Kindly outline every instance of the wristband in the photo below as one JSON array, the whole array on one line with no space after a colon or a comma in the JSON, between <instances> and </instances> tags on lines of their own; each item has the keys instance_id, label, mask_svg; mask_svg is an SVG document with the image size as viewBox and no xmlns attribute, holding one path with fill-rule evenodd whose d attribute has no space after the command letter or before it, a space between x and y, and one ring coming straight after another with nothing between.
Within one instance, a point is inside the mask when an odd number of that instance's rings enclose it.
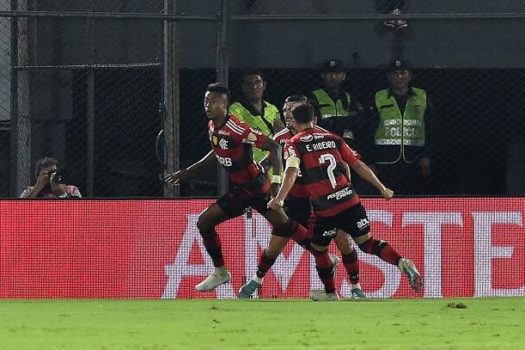
<instances>
[{"instance_id":1,"label":"wristband","mask_svg":"<svg viewBox=\"0 0 525 350\"><path fill-rule=\"evenodd\" d=\"M273 184L281 184L281 176L279 175L272 175L271 182Z\"/></svg>"}]
</instances>

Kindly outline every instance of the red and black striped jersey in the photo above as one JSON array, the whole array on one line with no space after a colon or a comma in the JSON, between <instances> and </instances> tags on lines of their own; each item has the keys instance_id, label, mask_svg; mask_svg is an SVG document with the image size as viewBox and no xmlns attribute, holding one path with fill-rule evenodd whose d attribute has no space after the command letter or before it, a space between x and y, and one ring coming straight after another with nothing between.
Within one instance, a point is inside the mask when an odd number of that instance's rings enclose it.
<instances>
[{"instance_id":1,"label":"red and black striped jersey","mask_svg":"<svg viewBox=\"0 0 525 350\"><path fill-rule=\"evenodd\" d=\"M218 161L227 171L232 184L248 188L257 183L258 177L262 175L266 177L265 181L261 184L257 186L259 191L265 192L269 190L270 184L261 166L253 161L252 150L252 146L261 147L268 138L258 131L250 128L247 124L240 122L234 115L228 115L226 121L222 126L216 127L211 120L208 125L209 129L209 137L212 148Z\"/></svg>"},{"instance_id":2,"label":"red and black striped jersey","mask_svg":"<svg viewBox=\"0 0 525 350\"><path fill-rule=\"evenodd\" d=\"M350 148L341 137L326 131L312 128L299 133L290 139L286 145L284 156L286 160L294 157L300 160L299 170L302 174L304 184L310 196L315 214L320 217L325 217L335 215L359 203L359 197L352 187L350 180L346 172L345 162L350 166L360 159L359 154Z\"/></svg>"},{"instance_id":3,"label":"red and black striped jersey","mask_svg":"<svg viewBox=\"0 0 525 350\"><path fill-rule=\"evenodd\" d=\"M299 168L299 173L294 185L288 194L290 196L297 198L309 198L310 196L306 188L303 177ZM283 163L285 163L284 154L286 144L294 135L290 128L286 127L274 135L273 139L281 145L283 150ZM323 132L327 132L326 130L318 126L315 126L315 130ZM284 165L283 169L285 169L285 164Z\"/></svg>"}]
</instances>

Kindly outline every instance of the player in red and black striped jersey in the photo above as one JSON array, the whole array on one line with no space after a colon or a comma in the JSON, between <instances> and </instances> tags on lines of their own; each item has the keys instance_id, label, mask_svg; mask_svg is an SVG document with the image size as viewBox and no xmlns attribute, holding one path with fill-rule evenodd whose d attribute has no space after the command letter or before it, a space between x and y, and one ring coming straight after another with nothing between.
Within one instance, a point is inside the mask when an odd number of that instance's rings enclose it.
<instances>
[{"instance_id":1,"label":"player in red and black striped jersey","mask_svg":"<svg viewBox=\"0 0 525 350\"><path fill-rule=\"evenodd\" d=\"M393 191L385 187L365 163L360 160L360 156L347 145L342 138L331 133L317 130L313 127L314 109L309 103L303 103L293 109L293 127L299 132L287 143L285 151L286 167L285 175L282 187L278 194L268 205L272 208L279 208L284 204L284 200L295 183L299 169L304 179L305 184L310 196L314 212L317 218L315 224L312 241L312 248L320 250L326 250L331 240L340 230L350 235L363 252L376 255L386 262L397 266L408 277L410 285L415 291L419 291L422 286L421 276L410 259L401 257L387 242L375 240L370 233L370 225L366 212L353 188L344 166L344 161L360 176L378 189L385 199L390 200L393 196Z\"/></svg>"},{"instance_id":2,"label":"player in red and black striped jersey","mask_svg":"<svg viewBox=\"0 0 525 350\"><path fill-rule=\"evenodd\" d=\"M299 172L295 183L285 200L284 205L284 209L287 215L307 228L312 216L312 209L309 194L306 187L305 179ZM359 283L359 265L357 253L348 240L348 236L343 233L339 233L334 239L337 247L341 253L343 264L345 267L351 283L351 297L357 299L366 298ZM302 103L307 102L306 96L296 95L286 97L283 108L283 114L286 124L286 128L274 135L274 140L284 147L286 144L297 132L293 127L292 109ZM314 123L316 131L326 132L328 131L318 126ZM316 298L316 292L312 291L312 298Z\"/></svg>"},{"instance_id":3,"label":"player in red and black striped jersey","mask_svg":"<svg viewBox=\"0 0 525 350\"><path fill-rule=\"evenodd\" d=\"M225 266L220 240L215 227L226 220L242 215L247 206L254 208L272 224L272 236L268 246L261 255L255 280L248 287L254 290L248 295L241 290L238 297L248 297L260 286L263 278L292 235L304 239L307 235L306 229L295 221L288 218L282 209L274 210L267 207L270 191L276 195L280 182L280 176L274 175L271 184L260 165L255 163L252 158L252 147L255 146L270 152L272 165L280 174L282 168L281 147L273 140L252 129L227 112L229 91L225 86L217 83L209 85L204 98L204 106L209 120L209 136L212 149L203 159L187 168L166 176L165 180L169 183L176 184L190 176L194 171L211 163L214 158L227 170L231 184L230 191L201 213L198 219L197 226L202 237L204 245L214 264L215 270L210 276L196 286L198 291L210 291L222 284L229 282L231 277ZM330 258L326 252L320 257L331 264Z\"/></svg>"}]
</instances>

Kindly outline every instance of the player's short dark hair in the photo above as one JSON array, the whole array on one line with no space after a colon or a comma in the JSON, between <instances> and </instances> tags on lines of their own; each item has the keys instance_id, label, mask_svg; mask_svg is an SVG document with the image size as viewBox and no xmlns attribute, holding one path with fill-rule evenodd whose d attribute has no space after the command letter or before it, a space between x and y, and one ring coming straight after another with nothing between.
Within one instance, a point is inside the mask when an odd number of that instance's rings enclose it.
<instances>
[{"instance_id":1,"label":"player's short dark hair","mask_svg":"<svg viewBox=\"0 0 525 350\"><path fill-rule=\"evenodd\" d=\"M285 102L307 102L307 97L303 95L289 95L285 100Z\"/></svg>"},{"instance_id":2,"label":"player's short dark hair","mask_svg":"<svg viewBox=\"0 0 525 350\"><path fill-rule=\"evenodd\" d=\"M249 69L245 69L241 71L240 80L241 84L243 83L245 78L248 76L255 75L259 75L264 82L265 80L264 75L260 69L250 68Z\"/></svg>"},{"instance_id":3,"label":"player's short dark hair","mask_svg":"<svg viewBox=\"0 0 525 350\"><path fill-rule=\"evenodd\" d=\"M210 92L224 94L226 95L228 100L229 100L230 93L228 88L223 84L218 82L214 82L216 83L212 83L207 86L207 91Z\"/></svg>"},{"instance_id":4,"label":"player's short dark hair","mask_svg":"<svg viewBox=\"0 0 525 350\"><path fill-rule=\"evenodd\" d=\"M306 102L302 103L295 107L292 111L293 118L299 123L307 123L312 121L315 114L315 112L314 108L310 103Z\"/></svg>"},{"instance_id":5,"label":"player's short dark hair","mask_svg":"<svg viewBox=\"0 0 525 350\"><path fill-rule=\"evenodd\" d=\"M39 175L41 171L41 170L52 166L57 166L58 164L58 160L54 158L45 156L47 157L42 158L38 160L35 166L35 175L37 179Z\"/></svg>"}]
</instances>

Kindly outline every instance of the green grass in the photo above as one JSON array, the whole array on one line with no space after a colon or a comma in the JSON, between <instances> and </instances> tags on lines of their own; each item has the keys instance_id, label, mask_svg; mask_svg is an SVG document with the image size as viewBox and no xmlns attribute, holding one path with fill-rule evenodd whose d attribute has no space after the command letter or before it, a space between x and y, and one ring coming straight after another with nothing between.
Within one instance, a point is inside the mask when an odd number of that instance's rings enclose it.
<instances>
[{"instance_id":1,"label":"green grass","mask_svg":"<svg viewBox=\"0 0 525 350\"><path fill-rule=\"evenodd\" d=\"M519 349L525 347L525 298L499 298L491 299L375 300L371 301L315 302L290 300L243 301L235 300L174 300L168 301L64 300L0 301L0 346L1 350L93 349L156 349L410 349ZM457 303L463 303L467 308L456 308Z\"/></svg>"}]
</instances>

